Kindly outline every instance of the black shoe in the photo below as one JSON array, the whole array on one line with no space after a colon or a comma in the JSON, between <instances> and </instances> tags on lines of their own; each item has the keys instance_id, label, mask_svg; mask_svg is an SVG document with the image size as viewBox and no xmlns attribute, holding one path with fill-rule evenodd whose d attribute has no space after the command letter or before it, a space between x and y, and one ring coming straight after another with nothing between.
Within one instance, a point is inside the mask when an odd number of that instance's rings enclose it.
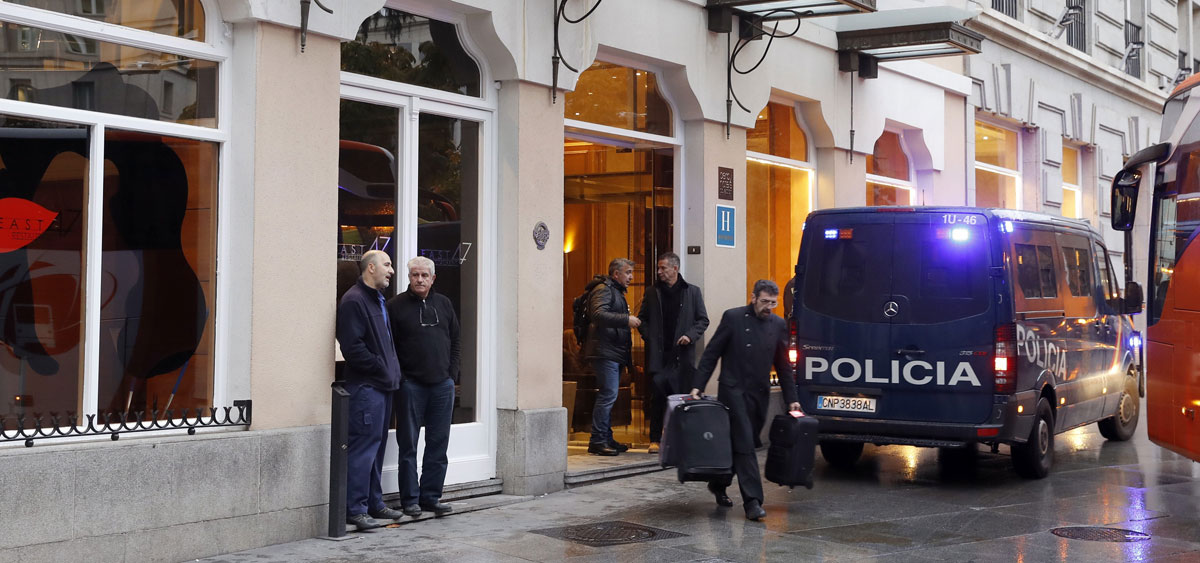
<instances>
[{"instance_id":1,"label":"black shoe","mask_svg":"<svg viewBox=\"0 0 1200 563\"><path fill-rule=\"evenodd\" d=\"M356 531L364 531L382 527L384 524L376 520L367 514L363 513L350 516L347 519L347 523L356 527Z\"/></svg>"},{"instance_id":2,"label":"black shoe","mask_svg":"<svg viewBox=\"0 0 1200 563\"><path fill-rule=\"evenodd\" d=\"M453 508L448 504L437 502L433 504L424 504L420 505L421 509L433 512L436 517L441 517L453 512Z\"/></svg>"},{"instance_id":3,"label":"black shoe","mask_svg":"<svg viewBox=\"0 0 1200 563\"><path fill-rule=\"evenodd\" d=\"M758 521L765 517L767 514L758 501L752 501L745 506L746 518L753 521Z\"/></svg>"},{"instance_id":4,"label":"black shoe","mask_svg":"<svg viewBox=\"0 0 1200 563\"><path fill-rule=\"evenodd\" d=\"M420 506L416 504L410 504L402 507L402 513L407 516L416 517L421 515L422 511Z\"/></svg>"},{"instance_id":5,"label":"black shoe","mask_svg":"<svg viewBox=\"0 0 1200 563\"><path fill-rule=\"evenodd\" d=\"M620 452L617 450L604 444L590 444L588 448L588 453L590 454L604 456L617 456Z\"/></svg>"},{"instance_id":6,"label":"black shoe","mask_svg":"<svg viewBox=\"0 0 1200 563\"><path fill-rule=\"evenodd\" d=\"M628 452L630 446L614 441L610 441L607 446L613 449L620 453Z\"/></svg>"},{"instance_id":7,"label":"black shoe","mask_svg":"<svg viewBox=\"0 0 1200 563\"><path fill-rule=\"evenodd\" d=\"M716 488L709 486L709 490L713 493L717 504L723 507L732 507L734 502L728 497L724 488Z\"/></svg>"},{"instance_id":8,"label":"black shoe","mask_svg":"<svg viewBox=\"0 0 1200 563\"><path fill-rule=\"evenodd\" d=\"M398 520L405 516L403 512L385 506L384 508L377 510L369 511L369 515L374 518L380 520Z\"/></svg>"}]
</instances>

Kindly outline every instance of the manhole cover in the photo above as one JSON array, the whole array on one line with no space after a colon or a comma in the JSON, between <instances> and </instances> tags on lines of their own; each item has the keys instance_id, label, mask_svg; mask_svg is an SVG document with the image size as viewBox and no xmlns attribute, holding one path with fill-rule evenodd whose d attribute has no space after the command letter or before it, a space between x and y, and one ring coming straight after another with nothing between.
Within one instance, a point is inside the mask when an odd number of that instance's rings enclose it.
<instances>
[{"instance_id":1,"label":"manhole cover","mask_svg":"<svg viewBox=\"0 0 1200 563\"><path fill-rule=\"evenodd\" d=\"M639 543L658 540L682 537L686 534L620 521L610 521L581 525L553 528L531 531L534 533L594 547Z\"/></svg>"},{"instance_id":2,"label":"manhole cover","mask_svg":"<svg viewBox=\"0 0 1200 563\"><path fill-rule=\"evenodd\" d=\"M1064 538L1090 541L1113 542L1136 542L1152 539L1149 534L1130 530L1102 527L1063 527L1050 530L1053 534Z\"/></svg>"}]
</instances>

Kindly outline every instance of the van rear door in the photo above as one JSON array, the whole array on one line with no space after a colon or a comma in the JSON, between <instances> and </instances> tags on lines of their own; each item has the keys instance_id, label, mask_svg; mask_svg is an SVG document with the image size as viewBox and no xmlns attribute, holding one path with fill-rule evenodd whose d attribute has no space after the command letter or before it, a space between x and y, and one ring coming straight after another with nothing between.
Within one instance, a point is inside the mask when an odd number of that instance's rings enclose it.
<instances>
[{"instance_id":1,"label":"van rear door","mask_svg":"<svg viewBox=\"0 0 1200 563\"><path fill-rule=\"evenodd\" d=\"M995 311L992 270L994 251L986 216L976 213L873 211L814 214L806 226L797 290L797 344L800 354L798 369L802 406L817 415L951 423L980 423L990 418L992 405L991 354L994 344Z\"/></svg>"}]
</instances>

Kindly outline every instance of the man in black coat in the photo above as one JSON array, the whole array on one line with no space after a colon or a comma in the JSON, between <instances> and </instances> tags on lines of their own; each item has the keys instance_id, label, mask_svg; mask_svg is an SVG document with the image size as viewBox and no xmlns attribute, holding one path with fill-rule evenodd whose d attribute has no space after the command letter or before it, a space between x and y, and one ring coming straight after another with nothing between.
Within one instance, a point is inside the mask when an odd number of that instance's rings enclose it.
<instances>
[{"instance_id":1,"label":"man in black coat","mask_svg":"<svg viewBox=\"0 0 1200 563\"><path fill-rule=\"evenodd\" d=\"M459 322L453 304L449 298L432 290L436 278L434 261L419 255L407 262L409 289L389 300L388 308L395 345L405 378L394 396L394 406L398 452L398 479L402 510L405 515L418 516L425 509L440 517L452 512L452 506L441 502L448 465L447 453L454 407L455 386L460 376L461 343ZM417 448L421 427L425 427L425 447L419 481L417 469Z\"/></svg>"},{"instance_id":2,"label":"man in black coat","mask_svg":"<svg viewBox=\"0 0 1200 563\"><path fill-rule=\"evenodd\" d=\"M637 317L631 315L625 296L628 284L632 281L634 262L623 257L610 261L607 280L593 288L589 294L588 307L589 328L583 350L583 357L590 362L596 379L598 390L593 412L592 431L588 450L591 455L614 456L628 449L627 445L617 443L614 439L611 428L611 411L618 395L620 368L631 365L632 334L631 329L640 326L641 322Z\"/></svg>"},{"instance_id":3,"label":"man in black coat","mask_svg":"<svg viewBox=\"0 0 1200 563\"><path fill-rule=\"evenodd\" d=\"M638 316L642 323L638 328L645 343L646 367L651 380L651 399L648 403L650 453L657 452L661 437L667 395L687 392L695 373L696 343L710 325L700 288L689 284L679 275L680 257L673 252L666 252L659 257L657 265L657 281L642 301Z\"/></svg>"},{"instance_id":4,"label":"man in black coat","mask_svg":"<svg viewBox=\"0 0 1200 563\"><path fill-rule=\"evenodd\" d=\"M361 531L384 526L376 519L393 520L403 517L401 513L386 506L382 500L381 477L393 392L401 385L402 375L391 334L382 290L387 288L394 273L391 258L383 251L373 250L364 254L361 263L362 275L340 300L336 318L336 337L345 361L343 373L345 390L350 394L347 464L347 522Z\"/></svg>"},{"instance_id":5,"label":"man in black coat","mask_svg":"<svg viewBox=\"0 0 1200 563\"><path fill-rule=\"evenodd\" d=\"M778 305L779 287L771 280L758 280L754 286L753 299L749 305L724 311L717 330L702 355L691 394L698 399L720 359L723 373L719 376L718 400L729 408L734 465L747 519L758 520L764 517L762 484L755 449L761 445L758 439L766 418L770 393L770 369L774 365L788 410L800 410L792 368L789 361L786 322L771 312ZM725 490L732 482L732 475L712 480L708 486L720 506L733 506Z\"/></svg>"}]
</instances>

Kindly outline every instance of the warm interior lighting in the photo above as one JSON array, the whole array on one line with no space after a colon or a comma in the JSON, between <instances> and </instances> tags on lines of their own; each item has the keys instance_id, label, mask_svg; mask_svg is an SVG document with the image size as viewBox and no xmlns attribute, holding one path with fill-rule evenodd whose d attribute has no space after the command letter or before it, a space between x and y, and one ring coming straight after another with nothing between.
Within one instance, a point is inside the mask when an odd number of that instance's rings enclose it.
<instances>
[{"instance_id":1,"label":"warm interior lighting","mask_svg":"<svg viewBox=\"0 0 1200 563\"><path fill-rule=\"evenodd\" d=\"M746 159L749 162L753 162L765 165L786 168L800 171L811 172L812 169L789 164L782 163L748 156Z\"/></svg>"},{"instance_id":2,"label":"warm interior lighting","mask_svg":"<svg viewBox=\"0 0 1200 563\"><path fill-rule=\"evenodd\" d=\"M1021 404L1017 408L1018 415L1024 412L1024 408Z\"/></svg>"},{"instance_id":3,"label":"warm interior lighting","mask_svg":"<svg viewBox=\"0 0 1200 563\"><path fill-rule=\"evenodd\" d=\"M1066 400L1065 397L1064 398L1060 398L1060 405L1065 405Z\"/></svg>"}]
</instances>

